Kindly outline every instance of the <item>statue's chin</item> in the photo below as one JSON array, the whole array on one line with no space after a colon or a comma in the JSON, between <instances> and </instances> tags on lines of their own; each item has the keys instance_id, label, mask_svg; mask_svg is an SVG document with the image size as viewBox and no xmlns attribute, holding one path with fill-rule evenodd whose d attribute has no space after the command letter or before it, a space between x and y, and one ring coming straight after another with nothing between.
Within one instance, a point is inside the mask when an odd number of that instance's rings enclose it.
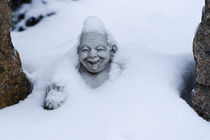
<instances>
[{"instance_id":1,"label":"statue's chin","mask_svg":"<svg viewBox=\"0 0 210 140\"><path fill-rule=\"evenodd\" d=\"M90 68L92 69L87 69L89 73L96 74L100 73L101 71L99 69L95 68Z\"/></svg>"},{"instance_id":2,"label":"statue's chin","mask_svg":"<svg viewBox=\"0 0 210 140\"><path fill-rule=\"evenodd\" d=\"M90 73L94 74L98 74L103 71L104 71L105 68L99 67L97 64L96 66L86 67L86 70Z\"/></svg>"}]
</instances>

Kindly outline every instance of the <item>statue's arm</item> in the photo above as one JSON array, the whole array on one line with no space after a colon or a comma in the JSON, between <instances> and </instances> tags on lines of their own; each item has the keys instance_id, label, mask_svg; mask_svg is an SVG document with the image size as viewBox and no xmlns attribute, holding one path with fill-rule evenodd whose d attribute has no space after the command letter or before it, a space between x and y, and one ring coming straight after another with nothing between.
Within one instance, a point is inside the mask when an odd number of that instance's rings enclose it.
<instances>
[{"instance_id":1,"label":"statue's arm","mask_svg":"<svg viewBox=\"0 0 210 140\"><path fill-rule=\"evenodd\" d=\"M58 108L63 103L67 97L64 91L64 86L60 84L56 83L52 83L48 85L46 89L46 94L44 102L44 109L51 110Z\"/></svg>"}]
</instances>

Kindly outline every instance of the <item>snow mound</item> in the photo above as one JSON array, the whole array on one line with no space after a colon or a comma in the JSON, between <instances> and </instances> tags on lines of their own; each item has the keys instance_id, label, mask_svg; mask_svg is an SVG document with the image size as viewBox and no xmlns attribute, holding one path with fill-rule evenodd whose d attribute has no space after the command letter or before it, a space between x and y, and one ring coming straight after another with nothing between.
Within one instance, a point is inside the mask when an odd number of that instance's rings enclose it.
<instances>
[{"instance_id":1,"label":"snow mound","mask_svg":"<svg viewBox=\"0 0 210 140\"><path fill-rule=\"evenodd\" d=\"M56 5L60 9L55 16L47 19L36 26L20 33L14 32L12 34L13 43L19 52L24 66L34 85L33 93L25 100L16 105L0 110L0 139L5 140L66 140L70 139L77 140L181 140L210 140L210 127L209 123L202 119L197 114L184 100L180 98L179 87L182 86L182 76L185 71L186 65L193 61L192 50L192 40L194 33L193 29L200 20L201 10L204 4L200 1L180 0L154 0L150 1L130 0L100 0L82 0L77 2L56 0ZM91 14L101 18L120 44L113 63L124 62L124 69L120 75L118 65L113 65L110 75L110 79L100 87L94 90L89 88L81 77L76 68L78 62L75 44L78 42L77 38L81 31L82 21ZM61 107L52 111L47 111L42 108L46 87L49 82L49 76L51 80L64 84L65 82L66 91L69 96ZM185 10L191 1L191 8ZM140 44L135 42L147 44L152 48ZM91 21L95 25L99 21Z\"/></svg>"},{"instance_id":2,"label":"snow mound","mask_svg":"<svg viewBox=\"0 0 210 140\"><path fill-rule=\"evenodd\" d=\"M83 23L83 26L81 34L84 33L92 32L96 32L100 34L105 35L107 37L107 41L110 46L115 45L117 45L117 43L114 38L111 34L106 28L103 22L102 21L102 20L95 16L90 16L86 18ZM78 41L80 42L80 37Z\"/></svg>"},{"instance_id":3,"label":"snow mound","mask_svg":"<svg viewBox=\"0 0 210 140\"><path fill-rule=\"evenodd\" d=\"M83 24L82 34L83 33L91 32L95 32L105 35L106 33L106 31L104 23L98 18L94 16L89 16L91 17L86 18Z\"/></svg>"}]
</instances>

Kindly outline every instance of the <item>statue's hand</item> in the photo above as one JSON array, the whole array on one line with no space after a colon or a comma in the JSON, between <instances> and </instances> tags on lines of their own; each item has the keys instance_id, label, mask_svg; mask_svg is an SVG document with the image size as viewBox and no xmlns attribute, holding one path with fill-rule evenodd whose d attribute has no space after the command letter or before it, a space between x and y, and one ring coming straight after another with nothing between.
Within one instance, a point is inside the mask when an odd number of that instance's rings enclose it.
<instances>
[{"instance_id":1,"label":"statue's hand","mask_svg":"<svg viewBox=\"0 0 210 140\"><path fill-rule=\"evenodd\" d=\"M57 108L64 102L67 97L65 93L62 91L64 91L64 87L63 86L59 86L55 84L52 84L48 86L46 90L46 96L44 102L44 109L48 110L52 110Z\"/></svg>"}]
</instances>

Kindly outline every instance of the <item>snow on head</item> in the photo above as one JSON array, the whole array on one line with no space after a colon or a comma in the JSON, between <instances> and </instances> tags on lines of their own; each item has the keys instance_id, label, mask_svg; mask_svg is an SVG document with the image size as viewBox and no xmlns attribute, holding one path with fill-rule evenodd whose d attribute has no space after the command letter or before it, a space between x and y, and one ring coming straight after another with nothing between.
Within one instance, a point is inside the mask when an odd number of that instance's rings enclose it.
<instances>
[{"instance_id":1,"label":"snow on head","mask_svg":"<svg viewBox=\"0 0 210 140\"><path fill-rule=\"evenodd\" d=\"M99 18L94 16L89 16L91 17L87 17L84 21L83 24L83 28L81 34L91 32L96 32L100 34L105 35L107 37L107 41L109 45L109 46L116 45L117 45L116 41L115 40L108 30L106 28L103 22ZM80 40L79 41L80 43Z\"/></svg>"},{"instance_id":2,"label":"snow on head","mask_svg":"<svg viewBox=\"0 0 210 140\"><path fill-rule=\"evenodd\" d=\"M86 18L83 24L83 28L82 33L92 32L96 32L102 34L104 34L105 36L106 31L105 26L102 21L98 18L93 16Z\"/></svg>"}]
</instances>

